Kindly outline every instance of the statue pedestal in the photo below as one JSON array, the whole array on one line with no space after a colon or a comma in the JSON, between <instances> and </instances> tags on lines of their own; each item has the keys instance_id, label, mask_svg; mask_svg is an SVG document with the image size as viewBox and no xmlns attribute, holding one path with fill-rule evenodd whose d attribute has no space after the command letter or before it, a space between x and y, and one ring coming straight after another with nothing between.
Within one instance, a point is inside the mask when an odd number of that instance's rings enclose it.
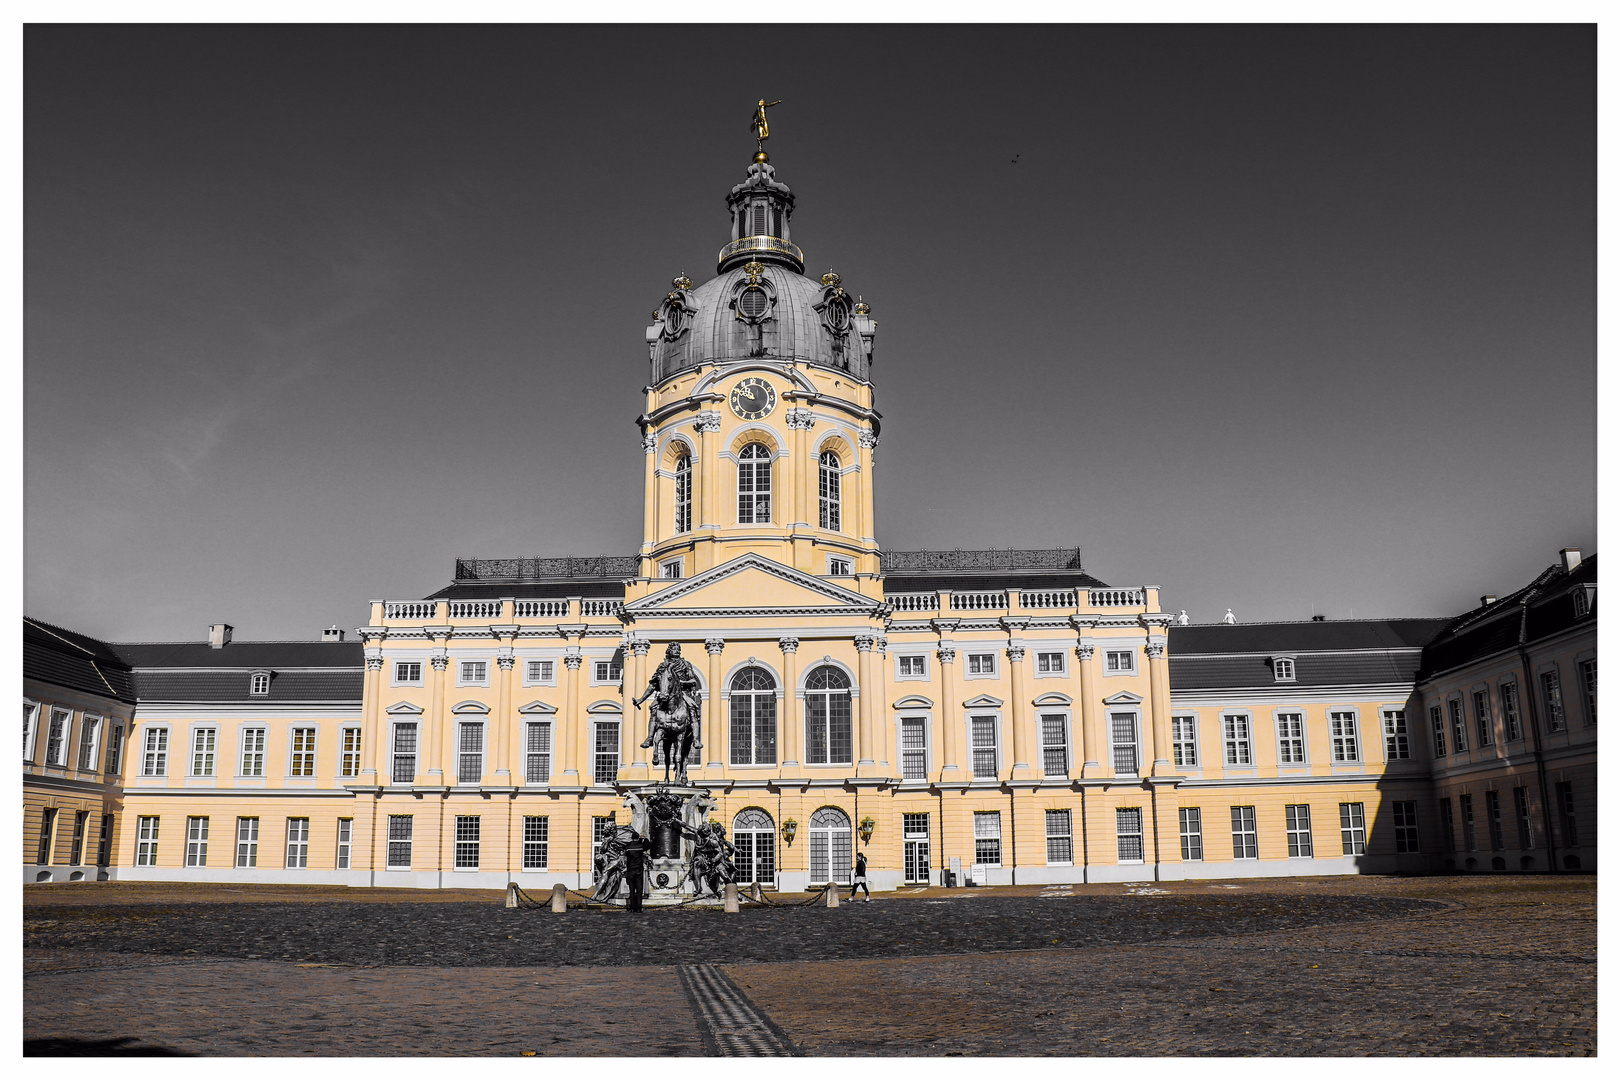
<instances>
[{"instance_id":1,"label":"statue pedestal","mask_svg":"<svg viewBox=\"0 0 1620 1080\"><path fill-rule=\"evenodd\" d=\"M718 906L724 903L721 897L707 897L693 902L698 885L690 877L694 844L683 835L682 828L694 829L705 821L715 803L707 788L686 784L667 784L656 782L633 791L633 825L648 843L647 878L643 905L647 907L671 906L687 903L697 906Z\"/></svg>"}]
</instances>

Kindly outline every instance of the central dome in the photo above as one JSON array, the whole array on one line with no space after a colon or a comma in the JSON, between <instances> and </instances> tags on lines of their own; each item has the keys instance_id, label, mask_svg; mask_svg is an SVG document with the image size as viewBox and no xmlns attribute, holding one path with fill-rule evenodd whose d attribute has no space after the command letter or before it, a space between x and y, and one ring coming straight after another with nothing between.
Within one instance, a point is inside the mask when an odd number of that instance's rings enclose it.
<instances>
[{"instance_id":1,"label":"central dome","mask_svg":"<svg viewBox=\"0 0 1620 1080\"><path fill-rule=\"evenodd\" d=\"M732 189L726 201L732 212L732 241L720 252L718 276L694 288L686 277L677 277L646 332L654 386L689 368L763 359L814 364L843 371L868 381L876 326L867 307L845 292L838 274L829 271L817 280L804 276L802 255L788 237L794 196L761 155L749 168L747 180Z\"/></svg>"}]
</instances>

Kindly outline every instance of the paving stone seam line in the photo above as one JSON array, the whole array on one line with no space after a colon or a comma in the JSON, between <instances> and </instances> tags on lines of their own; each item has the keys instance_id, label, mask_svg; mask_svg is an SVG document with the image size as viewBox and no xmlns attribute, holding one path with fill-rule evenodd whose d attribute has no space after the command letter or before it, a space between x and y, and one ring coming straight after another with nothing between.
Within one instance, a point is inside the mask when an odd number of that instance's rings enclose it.
<instances>
[{"instance_id":1,"label":"paving stone seam line","mask_svg":"<svg viewBox=\"0 0 1620 1080\"><path fill-rule=\"evenodd\" d=\"M1596 964L1598 958L1567 955L1499 954L1463 952L1444 952L1409 950L1371 950L1316 948L1300 946L1222 945L1188 944L1164 942L1144 942L1115 946L1129 948L1163 948L1196 950L1290 952L1331 955L1398 957L1432 959L1458 959L1521 962Z\"/></svg>"},{"instance_id":2,"label":"paving stone seam line","mask_svg":"<svg viewBox=\"0 0 1620 1080\"><path fill-rule=\"evenodd\" d=\"M684 965L679 968L683 990L687 991L703 1028L705 1045L713 1045L717 1056L742 1057L796 1056L795 1048L784 1032L737 987L735 983L714 965Z\"/></svg>"}]
</instances>

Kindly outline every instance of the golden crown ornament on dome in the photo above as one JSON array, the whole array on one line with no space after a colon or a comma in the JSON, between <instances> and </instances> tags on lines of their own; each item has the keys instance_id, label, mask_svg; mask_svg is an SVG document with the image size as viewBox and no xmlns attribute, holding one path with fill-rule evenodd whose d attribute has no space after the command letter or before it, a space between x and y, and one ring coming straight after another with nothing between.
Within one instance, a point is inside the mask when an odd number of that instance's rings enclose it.
<instances>
[{"instance_id":1,"label":"golden crown ornament on dome","mask_svg":"<svg viewBox=\"0 0 1620 1080\"><path fill-rule=\"evenodd\" d=\"M864 302L863 298L858 297L858 301L854 308L854 313L858 315L868 315L870 312L870 307Z\"/></svg>"},{"instance_id":2,"label":"golden crown ornament on dome","mask_svg":"<svg viewBox=\"0 0 1620 1080\"><path fill-rule=\"evenodd\" d=\"M820 280L823 285L829 287L838 287L841 283L841 276L835 272L830 270L821 276Z\"/></svg>"},{"instance_id":3,"label":"golden crown ornament on dome","mask_svg":"<svg viewBox=\"0 0 1620 1080\"><path fill-rule=\"evenodd\" d=\"M764 265L756 261L751 260L743 265L742 269L748 277L747 285L751 286L758 285L760 276L763 273Z\"/></svg>"},{"instance_id":4,"label":"golden crown ornament on dome","mask_svg":"<svg viewBox=\"0 0 1620 1080\"><path fill-rule=\"evenodd\" d=\"M672 284L676 290L686 291L691 289L692 285L691 279L682 273L672 280Z\"/></svg>"}]
</instances>

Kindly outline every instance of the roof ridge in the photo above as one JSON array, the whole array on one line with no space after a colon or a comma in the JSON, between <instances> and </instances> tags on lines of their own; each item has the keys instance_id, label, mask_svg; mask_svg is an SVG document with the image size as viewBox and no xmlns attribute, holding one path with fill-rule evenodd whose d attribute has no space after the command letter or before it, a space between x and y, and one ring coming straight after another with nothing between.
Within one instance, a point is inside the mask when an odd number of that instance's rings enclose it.
<instances>
[{"instance_id":1,"label":"roof ridge","mask_svg":"<svg viewBox=\"0 0 1620 1080\"><path fill-rule=\"evenodd\" d=\"M67 632L65 628L43 623L24 614L23 621L64 643L80 650L93 658L97 655L92 651L79 644L61 636L56 630Z\"/></svg>"},{"instance_id":2,"label":"roof ridge","mask_svg":"<svg viewBox=\"0 0 1620 1080\"><path fill-rule=\"evenodd\" d=\"M1187 623L1186 627L1244 626L1249 627L1281 625L1343 625L1347 623L1385 623L1403 621L1443 621L1452 620L1459 617L1454 615L1436 615L1434 616L1405 616L1351 619L1266 620L1253 622L1225 623L1221 622L1205 623ZM1172 629L1179 628L1180 624L1172 624Z\"/></svg>"}]
</instances>

